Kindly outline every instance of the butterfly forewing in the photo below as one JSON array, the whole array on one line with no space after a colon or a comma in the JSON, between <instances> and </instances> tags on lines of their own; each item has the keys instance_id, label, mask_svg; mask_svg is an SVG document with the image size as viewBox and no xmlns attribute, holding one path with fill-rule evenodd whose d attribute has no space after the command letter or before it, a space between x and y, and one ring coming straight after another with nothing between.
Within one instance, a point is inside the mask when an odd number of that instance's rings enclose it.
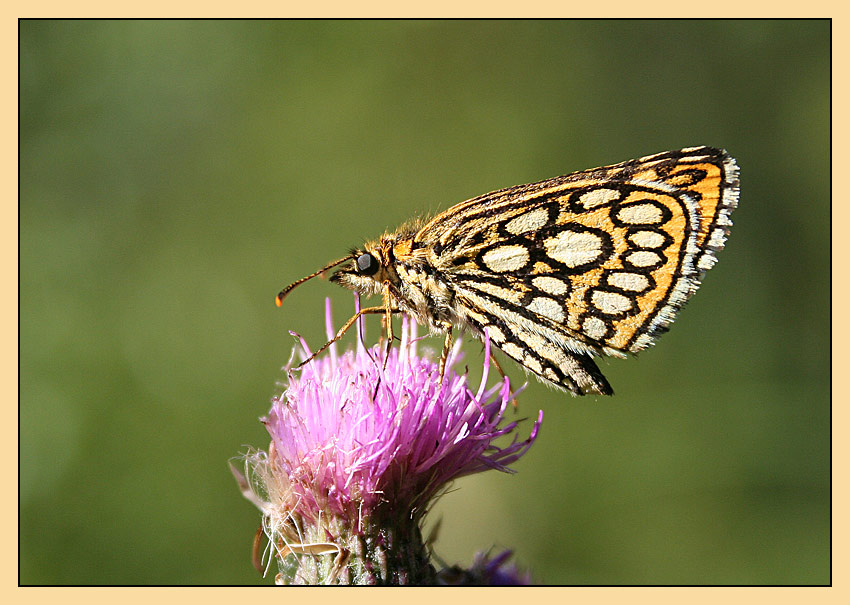
<instances>
[{"instance_id":1,"label":"butterfly forewing","mask_svg":"<svg viewBox=\"0 0 850 605\"><path fill-rule=\"evenodd\" d=\"M487 329L495 345L533 372L572 391L608 392L610 388L589 356L601 353L619 355L644 349L673 320L678 309L697 288L701 274L712 265L732 225L728 215L737 204L738 184L737 166L724 151L700 147L671 152L498 191L459 204L431 220L414 237L414 247L428 249L434 270L453 288L459 312L479 333Z\"/></svg>"}]
</instances>

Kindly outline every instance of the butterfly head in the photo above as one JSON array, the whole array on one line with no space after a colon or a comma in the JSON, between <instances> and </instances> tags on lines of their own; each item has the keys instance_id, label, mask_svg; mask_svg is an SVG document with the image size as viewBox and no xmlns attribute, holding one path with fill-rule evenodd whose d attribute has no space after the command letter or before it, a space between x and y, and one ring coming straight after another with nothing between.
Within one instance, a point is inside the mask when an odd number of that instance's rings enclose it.
<instances>
[{"instance_id":1,"label":"butterfly head","mask_svg":"<svg viewBox=\"0 0 850 605\"><path fill-rule=\"evenodd\" d=\"M351 262L339 269L331 276L330 280L344 287L358 292L364 295L377 294L381 292L383 282L391 279L389 270L390 260L377 246L367 244L364 249L353 250L350 257Z\"/></svg>"}]
</instances>

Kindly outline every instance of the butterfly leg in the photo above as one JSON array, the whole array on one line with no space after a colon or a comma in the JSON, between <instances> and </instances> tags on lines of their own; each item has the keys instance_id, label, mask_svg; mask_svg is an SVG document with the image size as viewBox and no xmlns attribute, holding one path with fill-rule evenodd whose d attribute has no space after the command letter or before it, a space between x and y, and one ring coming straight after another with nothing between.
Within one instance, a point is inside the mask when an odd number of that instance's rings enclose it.
<instances>
[{"instance_id":1,"label":"butterfly leg","mask_svg":"<svg viewBox=\"0 0 850 605\"><path fill-rule=\"evenodd\" d=\"M383 364L383 369L386 369L387 364L394 338L393 331L392 313L398 310L394 310L391 305L390 282L384 282L384 292L383 296L385 313L385 318L387 337L387 344Z\"/></svg>"},{"instance_id":2,"label":"butterfly leg","mask_svg":"<svg viewBox=\"0 0 850 605\"><path fill-rule=\"evenodd\" d=\"M490 360L495 368L504 381L508 377L502 368L497 359L491 351ZM518 409L518 404L516 398L512 398L511 401L512 406L515 410Z\"/></svg>"},{"instance_id":3,"label":"butterfly leg","mask_svg":"<svg viewBox=\"0 0 850 605\"><path fill-rule=\"evenodd\" d=\"M452 325L446 321L443 326L446 330L446 335L439 365L439 383L442 384L448 356L452 345Z\"/></svg>"},{"instance_id":4,"label":"butterfly leg","mask_svg":"<svg viewBox=\"0 0 850 605\"><path fill-rule=\"evenodd\" d=\"M362 309L348 320L331 340L327 342L305 360L292 369L297 370L315 358L324 351L332 344L338 341L354 324L360 316L367 314L388 313L391 311L382 306L370 307ZM392 310L394 313L398 310Z\"/></svg>"},{"instance_id":5,"label":"butterfly leg","mask_svg":"<svg viewBox=\"0 0 850 605\"><path fill-rule=\"evenodd\" d=\"M387 281L383 283L384 289L383 296L384 306L379 308L384 310L385 315L384 320L386 325L385 327L387 334L387 343L382 367L385 371L394 339L392 317L392 313L399 313L401 309L395 308L391 305L392 295L391 282ZM374 389L372 399L376 399L381 382L381 377L379 376Z\"/></svg>"}]
</instances>

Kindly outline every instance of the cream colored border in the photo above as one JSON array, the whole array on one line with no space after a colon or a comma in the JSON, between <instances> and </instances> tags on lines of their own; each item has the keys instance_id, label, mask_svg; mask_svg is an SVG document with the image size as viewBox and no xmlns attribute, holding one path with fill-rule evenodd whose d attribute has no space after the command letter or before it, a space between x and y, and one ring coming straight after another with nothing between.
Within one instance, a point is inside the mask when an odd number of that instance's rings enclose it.
<instances>
[{"instance_id":1,"label":"cream colored border","mask_svg":"<svg viewBox=\"0 0 850 605\"><path fill-rule=\"evenodd\" d=\"M301 3L263 2L233 3L150 1L142 5L87 1L74 3L37 1L2 9L2 47L3 99L6 119L2 121L5 157L2 166L8 201L4 204L3 239L3 283L8 285L7 295L3 297L7 357L2 365L4 382L8 389L8 420L3 423L8 460L17 460L17 398L18 336L17 221L17 46L19 17L128 17L133 16L204 17L381 17L451 16L456 17L760 17L833 17L833 174L845 175L850 157L843 143L847 134L847 88L848 30L845 9L832 2L740 2L684 3L680 1L580 3L527 0L523 2L435 0L422 5L406 4L397 0L346 2ZM203 602L209 605L275 599L305 602L432 603L434 599L463 602L479 599L490 604L530 599L537 605L549 603L626 603L679 604L753 603L850 602L846 543L848 510L847 479L848 449L845 433L850 406L847 379L850 355L834 344L848 341L848 324L838 321L848 309L847 254L839 246L847 239L834 228L850 222L850 200L843 194L833 198L833 432L834 436L833 455L833 588L505 588L344 590L313 588L284 593L258 592L269 588L17 588L17 481L10 478L5 483L16 497L6 498L2 540L7 555L3 583L4 602L125 603Z\"/></svg>"}]
</instances>

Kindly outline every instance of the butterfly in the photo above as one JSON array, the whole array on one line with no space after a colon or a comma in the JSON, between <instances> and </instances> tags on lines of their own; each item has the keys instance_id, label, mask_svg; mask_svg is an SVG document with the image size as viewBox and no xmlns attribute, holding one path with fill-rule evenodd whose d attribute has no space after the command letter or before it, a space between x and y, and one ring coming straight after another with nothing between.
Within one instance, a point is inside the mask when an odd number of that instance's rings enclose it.
<instances>
[{"instance_id":1,"label":"butterfly","mask_svg":"<svg viewBox=\"0 0 850 605\"><path fill-rule=\"evenodd\" d=\"M494 191L456 205L428 220L415 220L371 242L281 290L275 301L279 307L292 288L341 264L330 280L363 295L382 295L383 305L361 309L318 353L343 335L361 314L384 313L392 344L392 313L405 313L433 332L446 334L440 368L441 378L455 328L483 338L539 378L575 395L614 393L593 358L602 355L624 357L650 346L668 327L684 303L697 289L704 272L713 266L731 228L730 214L739 201L739 171L736 163L724 150L708 147L691 147Z\"/></svg>"}]
</instances>

